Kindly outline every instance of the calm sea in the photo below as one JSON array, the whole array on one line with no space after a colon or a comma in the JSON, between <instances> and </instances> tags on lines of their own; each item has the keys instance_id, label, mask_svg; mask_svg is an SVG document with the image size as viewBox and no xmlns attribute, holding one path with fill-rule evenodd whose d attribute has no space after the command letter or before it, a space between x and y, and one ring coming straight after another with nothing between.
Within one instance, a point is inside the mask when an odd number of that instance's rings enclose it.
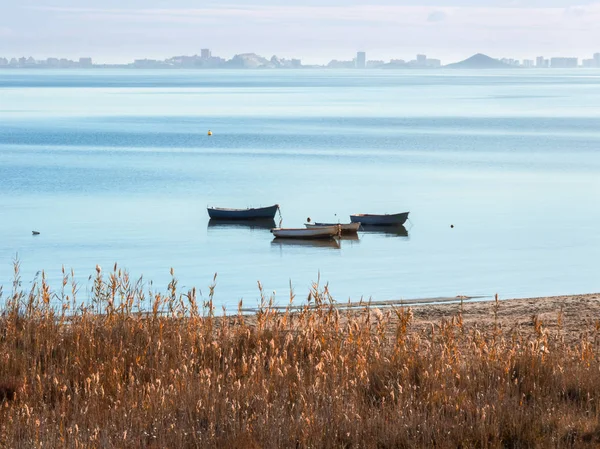
<instances>
[{"instance_id":1,"label":"calm sea","mask_svg":"<svg viewBox=\"0 0 600 449\"><path fill-rule=\"evenodd\" d=\"M300 301L305 297L312 281L329 282L330 290L338 301L371 297L378 300L463 295L535 296L600 291L600 71L357 71L5 71L0 71L0 283L10 292L13 260L17 255L22 265L23 286L27 287L38 271L44 269L52 284L58 288L62 265L73 268L84 292L97 264L109 269L115 263L165 290L173 266L180 288L199 287L205 297L214 274L218 272L215 302L232 310L242 298L247 306L257 305L257 280L281 302L287 302L290 280ZM405 233L363 233L358 240L343 240L339 247L305 244L291 245L274 242L268 229L210 225L205 206L242 207L266 205L280 203L284 226L302 226L308 216L317 221L348 221L348 214L411 212Z\"/></svg>"}]
</instances>

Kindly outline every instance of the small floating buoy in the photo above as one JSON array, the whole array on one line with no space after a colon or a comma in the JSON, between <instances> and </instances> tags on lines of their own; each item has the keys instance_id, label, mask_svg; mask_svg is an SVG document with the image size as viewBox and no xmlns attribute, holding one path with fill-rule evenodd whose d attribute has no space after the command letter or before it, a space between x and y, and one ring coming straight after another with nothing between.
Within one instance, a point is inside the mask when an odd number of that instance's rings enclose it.
<instances>
[{"instance_id":1,"label":"small floating buoy","mask_svg":"<svg viewBox=\"0 0 600 449\"><path fill-rule=\"evenodd\" d=\"M38 235L41 233L38 231L32 231L32 235Z\"/></svg>"},{"instance_id":2,"label":"small floating buoy","mask_svg":"<svg viewBox=\"0 0 600 449\"><path fill-rule=\"evenodd\" d=\"M454 228L454 225L452 224L449 226L452 228Z\"/></svg>"},{"instance_id":3,"label":"small floating buoy","mask_svg":"<svg viewBox=\"0 0 600 449\"><path fill-rule=\"evenodd\" d=\"M209 129L207 135L210 136L212 136L212 131L210 130Z\"/></svg>"}]
</instances>

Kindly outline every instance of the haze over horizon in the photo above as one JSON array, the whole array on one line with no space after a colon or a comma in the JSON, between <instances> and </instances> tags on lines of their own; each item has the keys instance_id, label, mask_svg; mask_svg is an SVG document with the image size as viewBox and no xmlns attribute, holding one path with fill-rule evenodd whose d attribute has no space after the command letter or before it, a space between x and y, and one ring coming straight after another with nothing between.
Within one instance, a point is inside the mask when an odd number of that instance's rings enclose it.
<instances>
[{"instance_id":1,"label":"haze over horizon","mask_svg":"<svg viewBox=\"0 0 600 449\"><path fill-rule=\"evenodd\" d=\"M210 48L213 54L228 58L238 53L254 52L268 57L274 54L287 58L301 58L304 63L323 63L333 59L352 59L358 50L366 51L369 59L413 58L416 53L424 53L447 63L463 59L479 52L495 57L532 58L538 55L587 57L600 50L600 2L575 0L485 0L379 0L378 5L367 5L364 1L318 0L294 1L283 7L272 0L233 0L230 4L208 3L199 8L194 0L84 0L24 0L17 5L0 0L0 56L68 57L92 56L96 62L128 62L136 58L166 58L174 55L199 53L201 48Z\"/></svg>"}]
</instances>

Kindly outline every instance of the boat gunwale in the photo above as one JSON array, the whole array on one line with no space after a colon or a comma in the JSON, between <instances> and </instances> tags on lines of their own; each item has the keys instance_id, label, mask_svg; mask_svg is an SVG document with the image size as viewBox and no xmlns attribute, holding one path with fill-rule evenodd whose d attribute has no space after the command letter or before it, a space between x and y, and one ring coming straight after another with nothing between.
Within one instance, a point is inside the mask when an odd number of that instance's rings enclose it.
<instances>
[{"instance_id":1,"label":"boat gunwale","mask_svg":"<svg viewBox=\"0 0 600 449\"><path fill-rule=\"evenodd\" d=\"M334 230L338 231L337 226L339 225L335 225L333 226L317 226L315 227L319 229L311 228L275 228L271 229L271 232L276 231L305 231L303 232L309 231L313 231L322 230L322 231L327 228L337 228Z\"/></svg>"},{"instance_id":2,"label":"boat gunwale","mask_svg":"<svg viewBox=\"0 0 600 449\"><path fill-rule=\"evenodd\" d=\"M352 214L349 216L354 217L391 217L410 214L408 213L410 212L400 212L402 213L390 214Z\"/></svg>"},{"instance_id":3,"label":"boat gunwale","mask_svg":"<svg viewBox=\"0 0 600 449\"><path fill-rule=\"evenodd\" d=\"M261 207L239 208L231 208L213 207L207 206L208 211L209 210L214 210L232 212L243 212L261 210L269 209L274 208L280 208L279 204L275 204L269 206Z\"/></svg>"}]
</instances>

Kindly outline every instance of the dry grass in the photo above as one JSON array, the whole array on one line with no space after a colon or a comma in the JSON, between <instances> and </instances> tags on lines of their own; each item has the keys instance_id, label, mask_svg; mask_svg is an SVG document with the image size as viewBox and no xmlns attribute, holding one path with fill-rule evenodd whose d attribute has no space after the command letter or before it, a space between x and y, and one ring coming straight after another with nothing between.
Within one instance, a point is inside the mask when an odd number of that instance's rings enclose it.
<instances>
[{"instance_id":1,"label":"dry grass","mask_svg":"<svg viewBox=\"0 0 600 449\"><path fill-rule=\"evenodd\" d=\"M544 448L599 447L600 365L598 358L598 327L591 327L577 342L565 341L559 328L550 334L540 320L534 320L533 331L525 335L495 325L483 332L465 327L460 312L425 329L414 327L411 309L365 310L359 314L346 314L335 307L327 290L314 285L308 299L316 307L295 312L273 310L265 297L257 314L215 317L211 298L198 304L195 291L180 294L174 279L165 294L147 293L140 283L134 283L116 268L107 277L98 269L88 308L76 301L77 284L65 273L62 292L52 293L43 276L30 292L21 292L17 264L13 291L2 302L0 327L0 448L42 447L171 448L187 447L276 448Z\"/></svg>"}]
</instances>

